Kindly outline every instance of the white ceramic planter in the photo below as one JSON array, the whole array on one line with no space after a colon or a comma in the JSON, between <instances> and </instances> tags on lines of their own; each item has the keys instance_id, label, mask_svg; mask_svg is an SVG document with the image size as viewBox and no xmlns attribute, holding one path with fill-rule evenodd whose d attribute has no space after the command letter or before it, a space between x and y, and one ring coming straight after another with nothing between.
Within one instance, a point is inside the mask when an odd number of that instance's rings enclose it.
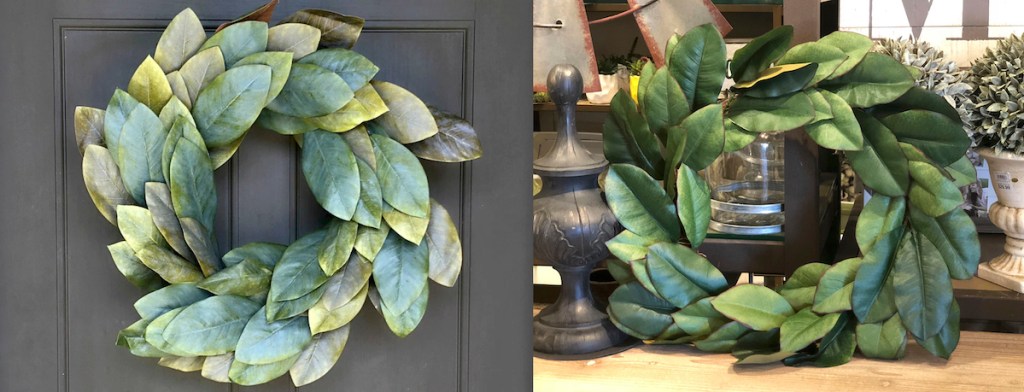
<instances>
[{"instance_id":1,"label":"white ceramic planter","mask_svg":"<svg viewBox=\"0 0 1024 392\"><path fill-rule=\"evenodd\" d=\"M625 90L628 94L630 90L629 83L629 74L625 71L610 75L599 75L602 91L593 93L585 93L589 102L597 104L609 104L616 93L620 90Z\"/></svg>"},{"instance_id":2,"label":"white ceramic planter","mask_svg":"<svg viewBox=\"0 0 1024 392\"><path fill-rule=\"evenodd\" d=\"M989 216L992 223L1003 230L1006 236L1003 254L979 266L978 276L1015 291L1024 293L1024 157L1009 153L997 153L991 149L983 149L978 152L988 163L993 184L998 201L989 208Z\"/></svg>"}]
</instances>

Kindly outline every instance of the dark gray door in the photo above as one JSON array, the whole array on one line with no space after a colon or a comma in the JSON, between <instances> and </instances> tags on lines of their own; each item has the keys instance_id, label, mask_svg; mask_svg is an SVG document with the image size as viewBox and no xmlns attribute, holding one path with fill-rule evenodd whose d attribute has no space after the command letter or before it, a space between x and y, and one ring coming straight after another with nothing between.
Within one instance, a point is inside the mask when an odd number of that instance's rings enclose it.
<instances>
[{"instance_id":1,"label":"dark gray door","mask_svg":"<svg viewBox=\"0 0 1024 392\"><path fill-rule=\"evenodd\" d=\"M157 366L154 360L136 358L114 344L116 332L137 319L131 305L141 294L116 271L104 246L121 238L93 207L81 179L81 158L74 141L73 112L76 104L104 108L115 87L125 88L134 69L154 48L163 26L182 8L192 7L211 28L260 5L261 1L157 0L4 0L0 6L0 246L0 391L293 391L287 377L258 388L232 387ZM519 391L530 387L530 172L530 1L437 0L309 1L283 1L276 13L279 19L301 8L323 8L367 18L367 28L357 48L381 66L379 78L399 83L434 105L472 119L484 146L484 158L463 165L427 165L433 196L447 207L461 230L466 258L462 276L454 289L432 288L429 309L418 330L404 340L394 337L369 305L354 323L350 341L338 365L327 376L302 391ZM322 224L326 217L312 198L296 165L296 149L288 138L258 130L249 134L235 158L217 172L219 202L216 231L223 250L252 241L290 242Z\"/></svg>"}]
</instances>

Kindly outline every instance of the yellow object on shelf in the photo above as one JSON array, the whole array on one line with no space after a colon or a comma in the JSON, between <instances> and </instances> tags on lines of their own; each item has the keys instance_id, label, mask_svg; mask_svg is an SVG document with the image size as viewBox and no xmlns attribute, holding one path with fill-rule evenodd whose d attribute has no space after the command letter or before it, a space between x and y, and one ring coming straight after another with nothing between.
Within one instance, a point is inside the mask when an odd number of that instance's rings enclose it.
<instances>
[{"instance_id":1,"label":"yellow object on shelf","mask_svg":"<svg viewBox=\"0 0 1024 392\"><path fill-rule=\"evenodd\" d=\"M630 94L633 100L638 103L638 98L637 94L640 76L636 75L630 75L629 82L630 86Z\"/></svg>"}]
</instances>

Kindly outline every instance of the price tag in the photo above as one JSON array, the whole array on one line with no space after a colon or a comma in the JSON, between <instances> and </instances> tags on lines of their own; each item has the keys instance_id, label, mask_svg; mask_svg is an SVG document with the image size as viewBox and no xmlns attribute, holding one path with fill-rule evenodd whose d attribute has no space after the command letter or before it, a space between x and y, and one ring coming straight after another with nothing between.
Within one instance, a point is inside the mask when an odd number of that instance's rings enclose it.
<instances>
[{"instance_id":1,"label":"price tag","mask_svg":"<svg viewBox=\"0 0 1024 392\"><path fill-rule=\"evenodd\" d=\"M1010 173L1006 172L994 172L995 186L996 189L1011 191L1013 190L1013 181Z\"/></svg>"}]
</instances>

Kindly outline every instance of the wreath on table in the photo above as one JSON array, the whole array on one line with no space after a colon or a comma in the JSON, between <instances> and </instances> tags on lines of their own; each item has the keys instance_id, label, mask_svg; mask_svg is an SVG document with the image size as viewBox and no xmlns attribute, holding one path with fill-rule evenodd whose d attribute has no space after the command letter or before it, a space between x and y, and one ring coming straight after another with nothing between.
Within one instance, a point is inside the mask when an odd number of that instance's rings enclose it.
<instances>
[{"instance_id":1,"label":"wreath on table","mask_svg":"<svg viewBox=\"0 0 1024 392\"><path fill-rule=\"evenodd\" d=\"M428 279L450 288L457 280L463 259L458 232L445 208L429 197L427 177L418 159L458 163L480 157L481 151L475 132L466 121L428 106L402 87L374 79L379 67L352 49L363 27L363 19L320 10L302 10L271 28L267 23L276 1L222 27L209 38L195 12L186 8L169 23L152 56L145 59L131 78L126 91L117 89L105 110L78 106L75 113L76 137L83 156L83 175L87 190L100 213L119 229L125 240L107 247L119 271L132 283L148 293L134 304L141 319L119 332L117 342L139 357L160 357L158 364L183 371L199 371L208 379L245 385L265 383L288 372L297 387L322 377L339 358L349 337L349 325L368 297L393 332L401 338L411 333L422 319L428 300ZM301 168L316 201L333 217L327 225L287 245L259 242L240 246L221 256L213 230L217 200L213 172L232 157L253 125L294 137L302 147Z\"/></svg>"}]
</instances>

